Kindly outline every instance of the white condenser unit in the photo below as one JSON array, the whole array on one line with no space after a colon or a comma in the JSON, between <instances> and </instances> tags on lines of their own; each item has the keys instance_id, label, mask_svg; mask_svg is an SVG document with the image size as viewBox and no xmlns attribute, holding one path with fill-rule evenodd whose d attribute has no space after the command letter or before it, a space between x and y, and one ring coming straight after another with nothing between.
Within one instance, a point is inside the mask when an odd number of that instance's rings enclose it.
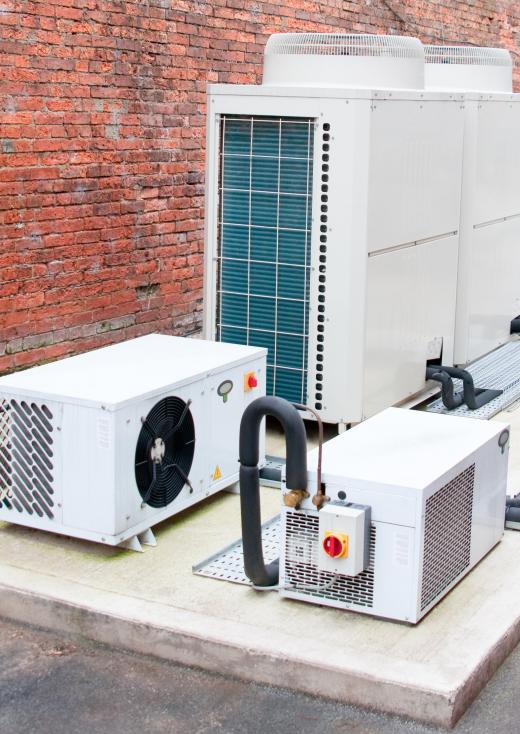
<instances>
[{"instance_id":1,"label":"white condenser unit","mask_svg":"<svg viewBox=\"0 0 520 734\"><path fill-rule=\"evenodd\" d=\"M426 361L433 358L452 365L456 285L463 126L464 118L460 94L424 91L424 51L417 38L332 34L284 34L271 36L266 46L263 85L213 85L209 87L207 137L205 336L222 341L267 347L267 392L318 409L326 422L339 423L357 422L423 389Z\"/></svg>"},{"instance_id":2,"label":"white condenser unit","mask_svg":"<svg viewBox=\"0 0 520 734\"><path fill-rule=\"evenodd\" d=\"M285 597L411 623L416 623L499 542L503 534L508 458L509 428L504 424L395 408L390 408L324 444L321 478L328 501L318 513L310 496L296 509L282 505L282 526L279 591ZM310 495L316 494L318 455L316 450L308 454L308 488Z\"/></svg>"},{"instance_id":3,"label":"white condenser unit","mask_svg":"<svg viewBox=\"0 0 520 734\"><path fill-rule=\"evenodd\" d=\"M0 520L113 545L123 545L139 550L139 540L154 543L150 527L236 482L239 426L244 408L256 397L265 394L265 349L155 334L149 335L0 378Z\"/></svg>"},{"instance_id":4,"label":"white condenser unit","mask_svg":"<svg viewBox=\"0 0 520 734\"><path fill-rule=\"evenodd\" d=\"M512 94L512 62L510 53L505 49L455 46L425 46L425 86L432 91L464 92L465 119L457 306L454 360L456 364L464 365L489 352L509 339L512 319L520 314L520 194L520 94Z\"/></svg>"}]
</instances>

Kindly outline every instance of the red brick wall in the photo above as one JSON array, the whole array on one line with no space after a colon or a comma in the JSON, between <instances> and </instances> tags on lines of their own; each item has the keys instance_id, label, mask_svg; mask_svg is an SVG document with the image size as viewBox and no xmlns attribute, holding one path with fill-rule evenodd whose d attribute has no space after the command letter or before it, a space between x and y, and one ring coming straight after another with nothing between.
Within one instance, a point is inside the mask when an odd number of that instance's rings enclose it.
<instances>
[{"instance_id":1,"label":"red brick wall","mask_svg":"<svg viewBox=\"0 0 520 734\"><path fill-rule=\"evenodd\" d=\"M419 35L424 41L459 41L518 49L520 34L520 2L398 0L284 0L278 3L219 0L212 2L165 0L27 0L0 0L0 371L13 369L155 330L177 333L191 333L200 327L202 300L204 109L206 82L260 82L262 51L267 35L273 31L338 30Z\"/></svg>"}]
</instances>

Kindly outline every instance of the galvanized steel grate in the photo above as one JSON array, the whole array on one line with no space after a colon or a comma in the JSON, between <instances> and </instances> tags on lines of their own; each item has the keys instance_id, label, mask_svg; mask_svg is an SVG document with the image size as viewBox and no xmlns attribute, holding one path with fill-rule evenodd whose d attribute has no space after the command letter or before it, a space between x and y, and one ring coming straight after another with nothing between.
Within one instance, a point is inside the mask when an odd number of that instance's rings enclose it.
<instances>
[{"instance_id":1,"label":"galvanized steel grate","mask_svg":"<svg viewBox=\"0 0 520 734\"><path fill-rule=\"evenodd\" d=\"M490 389L498 389L503 390L502 394L480 409L472 411L464 405L451 411L445 408L440 398L434 401L426 407L427 411L457 416L468 417L487 420L517 401L520 397L520 339L508 343L468 366L468 370L472 375L476 387ZM462 390L462 383L458 380L453 380L457 391Z\"/></svg>"},{"instance_id":2,"label":"galvanized steel grate","mask_svg":"<svg viewBox=\"0 0 520 734\"><path fill-rule=\"evenodd\" d=\"M244 570L242 539L239 539L222 550L201 562L193 566L193 572L198 575L209 577L240 584L249 585L250 581L246 576ZM262 538L265 562L269 563L279 557L280 545L279 537L280 533L280 516L277 515L262 525Z\"/></svg>"},{"instance_id":3,"label":"galvanized steel grate","mask_svg":"<svg viewBox=\"0 0 520 734\"><path fill-rule=\"evenodd\" d=\"M1 399L0 408L0 507L20 513L53 519L54 500L53 451L53 415L46 405L22 401Z\"/></svg>"},{"instance_id":4,"label":"galvanized steel grate","mask_svg":"<svg viewBox=\"0 0 520 734\"><path fill-rule=\"evenodd\" d=\"M327 572L319 571L317 562L319 527L318 511L296 511L288 510L284 513L286 518L285 537L285 560L283 572L283 583L285 589L316 598L332 600L348 607L355 606L369 608L373 607L374 581L374 564L376 541L376 528L372 525L370 533L370 559L368 569L354 577L349 577Z\"/></svg>"},{"instance_id":5,"label":"galvanized steel grate","mask_svg":"<svg viewBox=\"0 0 520 734\"><path fill-rule=\"evenodd\" d=\"M470 565L472 515L475 469L474 463L426 500L425 513L424 547L421 598L421 610L423 610L438 598Z\"/></svg>"},{"instance_id":6,"label":"galvanized steel grate","mask_svg":"<svg viewBox=\"0 0 520 734\"><path fill-rule=\"evenodd\" d=\"M306 402L308 331L312 210L312 185L314 122L312 118L259 117L223 115L221 121L216 331L218 340L267 348L267 392L295 402Z\"/></svg>"}]
</instances>

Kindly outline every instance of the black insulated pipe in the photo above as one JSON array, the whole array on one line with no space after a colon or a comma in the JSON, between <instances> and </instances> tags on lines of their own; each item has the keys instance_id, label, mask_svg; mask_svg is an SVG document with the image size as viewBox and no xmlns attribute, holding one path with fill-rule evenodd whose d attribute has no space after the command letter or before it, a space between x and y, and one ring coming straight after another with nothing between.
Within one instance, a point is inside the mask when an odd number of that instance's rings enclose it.
<instances>
[{"instance_id":1,"label":"black insulated pipe","mask_svg":"<svg viewBox=\"0 0 520 734\"><path fill-rule=\"evenodd\" d=\"M474 411L482 407L503 393L502 390L475 388L472 375L466 370L454 367L444 366L427 366L426 371L426 379L432 379L442 383L442 397L445 407L450 410L461 405L463 401L470 410ZM463 383L463 394L455 394L453 387L448 388L446 377L441 375L448 375L448 379L453 378L460 379Z\"/></svg>"},{"instance_id":2,"label":"black insulated pipe","mask_svg":"<svg viewBox=\"0 0 520 734\"><path fill-rule=\"evenodd\" d=\"M447 372L438 367L427 367L426 376L426 380L433 380L441 383L441 395L444 406L449 410L462 406L463 398L462 393L455 395L454 388L454 384L452 379Z\"/></svg>"},{"instance_id":3,"label":"black insulated pipe","mask_svg":"<svg viewBox=\"0 0 520 734\"><path fill-rule=\"evenodd\" d=\"M286 484L289 489L307 490L307 444L305 427L301 416L292 404L281 398L273 396L256 398L245 410L241 420L239 444L241 517L244 560L244 569L247 576L255 586L265 587L278 585L279 576L279 559L267 565L264 562L261 531L260 489L258 464L259 460L260 427L263 418L269 415L277 419L283 428L286 444Z\"/></svg>"},{"instance_id":4,"label":"black insulated pipe","mask_svg":"<svg viewBox=\"0 0 520 734\"><path fill-rule=\"evenodd\" d=\"M520 332L520 316L518 316L511 320L510 333L513 334L519 334Z\"/></svg>"}]
</instances>

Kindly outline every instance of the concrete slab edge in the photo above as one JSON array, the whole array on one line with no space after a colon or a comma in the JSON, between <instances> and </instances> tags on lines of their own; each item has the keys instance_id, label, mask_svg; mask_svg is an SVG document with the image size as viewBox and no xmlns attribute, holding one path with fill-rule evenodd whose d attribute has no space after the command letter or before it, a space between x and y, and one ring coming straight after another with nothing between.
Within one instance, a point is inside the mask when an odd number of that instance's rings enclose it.
<instances>
[{"instance_id":1,"label":"concrete slab edge","mask_svg":"<svg viewBox=\"0 0 520 734\"><path fill-rule=\"evenodd\" d=\"M0 616L16 621L41 627L55 632L74 635L115 648L155 657L237 678L298 691L333 700L449 728L453 725L507 655L504 649L498 650L479 676L471 676L463 687L453 694L401 685L391 681L376 680L336 668L301 662L230 644L202 639L198 636L118 616L60 599L0 584ZM511 640L508 651L515 646Z\"/></svg>"},{"instance_id":2,"label":"concrete slab edge","mask_svg":"<svg viewBox=\"0 0 520 734\"><path fill-rule=\"evenodd\" d=\"M477 667L456 692L453 702L452 713L452 718L448 725L451 729L454 726L506 659L520 642L520 617L517 617L506 633L488 652Z\"/></svg>"}]
</instances>

